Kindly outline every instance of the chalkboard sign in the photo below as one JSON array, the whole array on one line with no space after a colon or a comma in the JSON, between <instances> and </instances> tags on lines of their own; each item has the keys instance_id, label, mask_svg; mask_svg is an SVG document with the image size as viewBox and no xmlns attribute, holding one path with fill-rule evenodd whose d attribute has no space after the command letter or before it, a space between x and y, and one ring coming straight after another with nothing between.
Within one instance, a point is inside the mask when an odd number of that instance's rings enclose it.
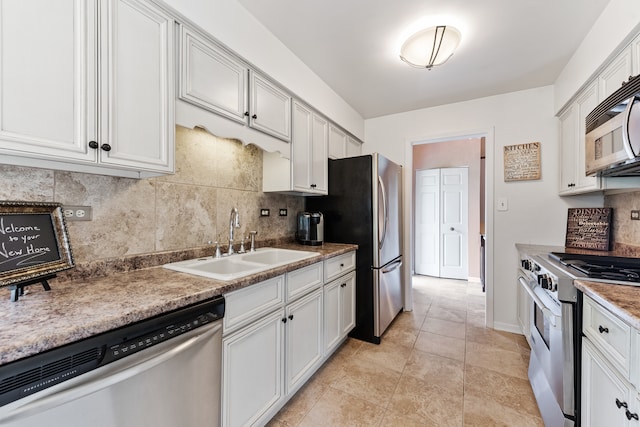
<instances>
[{"instance_id":1,"label":"chalkboard sign","mask_svg":"<svg viewBox=\"0 0 640 427\"><path fill-rule=\"evenodd\" d=\"M608 251L610 244L612 208L568 208L566 240L565 247L570 248L590 249L594 250Z\"/></svg>"},{"instance_id":2,"label":"chalkboard sign","mask_svg":"<svg viewBox=\"0 0 640 427\"><path fill-rule=\"evenodd\" d=\"M41 277L50 276L54 273L74 266L67 232L60 203L50 203L1 201L0 206L0 286L4 286L34 281Z\"/></svg>"}]
</instances>

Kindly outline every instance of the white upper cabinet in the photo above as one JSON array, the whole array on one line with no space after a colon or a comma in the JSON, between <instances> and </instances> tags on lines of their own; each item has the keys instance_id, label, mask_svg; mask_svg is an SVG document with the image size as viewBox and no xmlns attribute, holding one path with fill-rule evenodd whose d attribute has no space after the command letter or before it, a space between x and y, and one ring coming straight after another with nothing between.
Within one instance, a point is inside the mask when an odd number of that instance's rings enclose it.
<instances>
[{"instance_id":1,"label":"white upper cabinet","mask_svg":"<svg viewBox=\"0 0 640 427\"><path fill-rule=\"evenodd\" d=\"M0 35L2 46L0 56L1 82L0 137L2 144L0 159L3 163L94 173L135 177L149 176L172 172L174 167L173 74L173 19L165 15L153 4L142 1L108 0L0 0Z\"/></svg>"},{"instance_id":2,"label":"white upper cabinet","mask_svg":"<svg viewBox=\"0 0 640 427\"><path fill-rule=\"evenodd\" d=\"M96 152L88 148L88 142L97 138L96 116L97 100L97 58L95 39L95 27L96 1L76 0L0 0L0 7L0 115L0 135L3 154L39 155L54 158L95 162Z\"/></svg>"},{"instance_id":3,"label":"white upper cabinet","mask_svg":"<svg viewBox=\"0 0 640 427\"><path fill-rule=\"evenodd\" d=\"M352 137L348 136L347 140L346 149L346 157L351 157L360 156L362 153L362 145L359 141Z\"/></svg>"},{"instance_id":4,"label":"white upper cabinet","mask_svg":"<svg viewBox=\"0 0 640 427\"><path fill-rule=\"evenodd\" d=\"M292 153L292 190L309 193L327 194L328 186L327 156L328 136L328 121L319 115L309 107L294 101L293 108L293 130Z\"/></svg>"},{"instance_id":5,"label":"white upper cabinet","mask_svg":"<svg viewBox=\"0 0 640 427\"><path fill-rule=\"evenodd\" d=\"M218 136L241 139L245 144L253 143L270 152L278 151L287 159L291 153L287 143L291 140L291 97L289 93L259 73L252 69L241 59L217 43L206 34L185 25L181 25L179 99L199 108L194 109L178 102L177 111L177 123L189 127L202 126ZM233 122L222 121L217 118L229 119ZM216 116L206 113L213 112ZM252 131L259 130L262 134Z\"/></svg>"},{"instance_id":6,"label":"white upper cabinet","mask_svg":"<svg viewBox=\"0 0 640 427\"><path fill-rule=\"evenodd\" d=\"M151 3L139 0L112 0L101 2L101 23L100 54L101 72L99 128L99 161L103 164L171 173L174 169L174 88L174 21Z\"/></svg>"},{"instance_id":7,"label":"white upper cabinet","mask_svg":"<svg viewBox=\"0 0 640 427\"><path fill-rule=\"evenodd\" d=\"M594 82L580 95L570 108L566 110L560 118L561 122L561 169L560 195L567 195L578 194L591 191L600 190L600 178L585 175L585 119L597 104L597 87Z\"/></svg>"},{"instance_id":8,"label":"white upper cabinet","mask_svg":"<svg viewBox=\"0 0 640 427\"><path fill-rule=\"evenodd\" d=\"M632 67L632 51L631 47L627 47L618 55L614 59L600 74L598 78L598 82L599 100L601 101L605 99L614 92L621 87L623 83L628 81L633 72Z\"/></svg>"},{"instance_id":9,"label":"white upper cabinet","mask_svg":"<svg viewBox=\"0 0 640 427\"><path fill-rule=\"evenodd\" d=\"M339 159L347 157L352 157L361 155L361 143L356 139L347 134L347 133L332 123L329 124L329 142L328 157L331 159Z\"/></svg>"},{"instance_id":10,"label":"white upper cabinet","mask_svg":"<svg viewBox=\"0 0 640 427\"><path fill-rule=\"evenodd\" d=\"M187 27L182 26L181 47L181 72L179 96L183 99L205 109L239 122L246 122L247 102L247 95L246 91L248 70L245 65L226 52L200 37Z\"/></svg>"},{"instance_id":11,"label":"white upper cabinet","mask_svg":"<svg viewBox=\"0 0 640 427\"><path fill-rule=\"evenodd\" d=\"M328 155L330 159L338 159L346 157L347 134L339 128L332 124L330 124L329 129L329 144Z\"/></svg>"},{"instance_id":12,"label":"white upper cabinet","mask_svg":"<svg viewBox=\"0 0 640 427\"><path fill-rule=\"evenodd\" d=\"M259 74L254 71L250 71L250 99L249 126L286 141L291 141L291 97L284 91Z\"/></svg>"}]
</instances>

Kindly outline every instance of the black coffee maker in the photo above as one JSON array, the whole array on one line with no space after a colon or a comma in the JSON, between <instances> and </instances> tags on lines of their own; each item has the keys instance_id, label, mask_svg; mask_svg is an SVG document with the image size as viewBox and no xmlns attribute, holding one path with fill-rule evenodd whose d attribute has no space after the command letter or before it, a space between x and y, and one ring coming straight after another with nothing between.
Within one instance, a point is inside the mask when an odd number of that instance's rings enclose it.
<instances>
[{"instance_id":1,"label":"black coffee maker","mask_svg":"<svg viewBox=\"0 0 640 427\"><path fill-rule=\"evenodd\" d=\"M299 212L297 218L297 223L296 240L301 244L314 246L318 245L322 245L324 236L324 225L323 214L320 212Z\"/></svg>"}]
</instances>

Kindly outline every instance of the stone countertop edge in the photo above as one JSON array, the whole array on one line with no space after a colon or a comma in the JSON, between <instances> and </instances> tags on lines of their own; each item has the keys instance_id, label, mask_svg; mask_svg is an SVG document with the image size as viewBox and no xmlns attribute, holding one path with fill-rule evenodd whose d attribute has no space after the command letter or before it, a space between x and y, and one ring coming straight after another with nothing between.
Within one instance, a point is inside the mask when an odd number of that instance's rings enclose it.
<instances>
[{"instance_id":1,"label":"stone countertop edge","mask_svg":"<svg viewBox=\"0 0 640 427\"><path fill-rule=\"evenodd\" d=\"M585 280L574 280L574 286L602 306L608 310L621 320L630 326L640 330L640 287L638 286L593 282Z\"/></svg>"},{"instance_id":2,"label":"stone countertop edge","mask_svg":"<svg viewBox=\"0 0 640 427\"><path fill-rule=\"evenodd\" d=\"M157 266L126 272L77 280L62 281L51 284L52 290L47 293L38 285L31 286L16 303L9 300L9 290L0 303L0 366L14 361L171 311L215 297L268 279L357 249L358 245L348 244L325 243L321 246L307 246L291 243L277 246L284 248L318 252L316 256L231 281L221 281L170 270Z\"/></svg>"}]
</instances>

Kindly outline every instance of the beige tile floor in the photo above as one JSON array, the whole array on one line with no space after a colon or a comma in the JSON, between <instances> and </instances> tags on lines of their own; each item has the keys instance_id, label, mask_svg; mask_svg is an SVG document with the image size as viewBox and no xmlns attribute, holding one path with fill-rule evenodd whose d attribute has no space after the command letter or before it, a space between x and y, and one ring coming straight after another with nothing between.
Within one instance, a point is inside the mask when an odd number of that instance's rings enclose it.
<instances>
[{"instance_id":1,"label":"beige tile floor","mask_svg":"<svg viewBox=\"0 0 640 427\"><path fill-rule=\"evenodd\" d=\"M484 296L479 283L415 276L414 281L414 311L401 313L386 332L380 346L350 338L269 423L268 427L318 426L520 426L544 426L527 377L529 347L522 336L484 328Z\"/></svg>"}]
</instances>

